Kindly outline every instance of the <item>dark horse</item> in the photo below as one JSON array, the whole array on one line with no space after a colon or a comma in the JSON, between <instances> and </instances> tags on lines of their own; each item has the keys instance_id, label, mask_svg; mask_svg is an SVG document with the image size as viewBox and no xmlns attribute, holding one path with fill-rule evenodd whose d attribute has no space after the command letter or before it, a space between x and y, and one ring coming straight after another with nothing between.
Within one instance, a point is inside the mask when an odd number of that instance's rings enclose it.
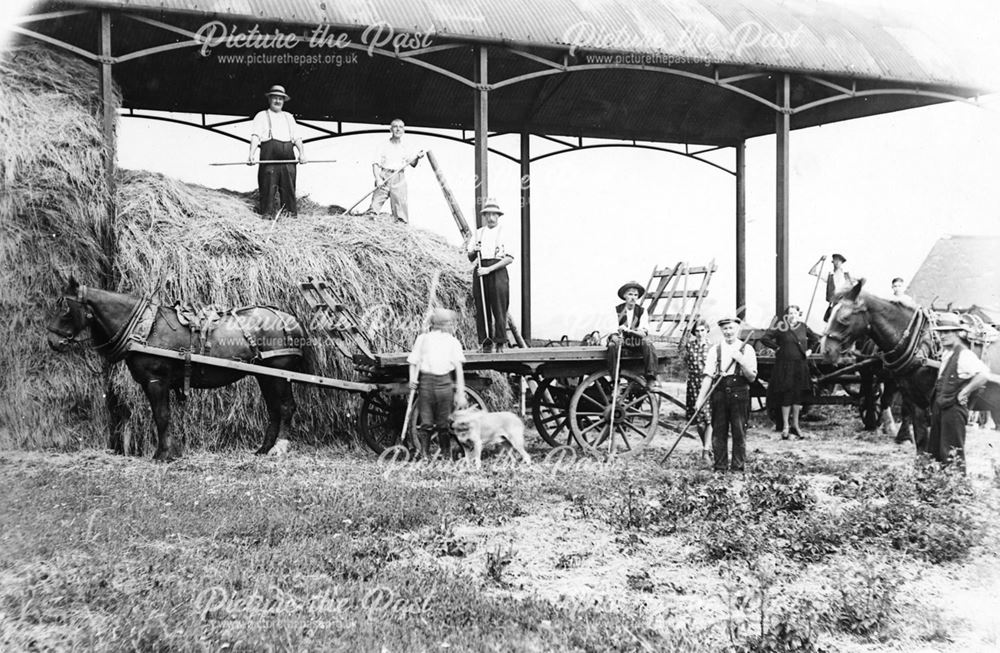
<instances>
[{"instance_id":1,"label":"dark horse","mask_svg":"<svg viewBox=\"0 0 1000 653\"><path fill-rule=\"evenodd\" d=\"M842 296L830 317L823 343L823 352L827 362L835 362L853 343L869 337L880 351L885 373L895 380L904 400L912 405L914 436L918 450L923 451L927 443L930 405L937 376L937 367L926 363L934 359L936 352L928 317L925 312L895 301L883 299L862 291L863 279ZM991 410L995 421L1000 417L1000 385L991 383L982 388L970 401L970 410ZM993 373L1000 371L1000 345L994 343L987 348L983 356Z\"/></svg>"},{"instance_id":2,"label":"dark horse","mask_svg":"<svg viewBox=\"0 0 1000 653\"><path fill-rule=\"evenodd\" d=\"M71 278L59 303L65 307L50 323L48 330L62 339L57 341L50 336L50 345L59 352L70 344L79 342L77 336L89 327L95 348L109 363L124 360L134 380L141 385L150 404L157 431L156 460L172 460L179 456L168 430L170 417L170 390L174 391L183 402L185 388L215 388L231 384L248 374L242 371L200 364L128 350L131 343L140 342L149 346L181 352L205 353L223 359L236 360L283 370L301 371L307 365L303 350L307 342L306 332L295 317L269 307L247 307L214 316L209 328L198 330L179 317L174 307L157 306L146 300L81 285ZM285 379L259 375L257 379L268 411L269 423L259 454L268 453L287 426L296 408L290 382Z\"/></svg>"}]
</instances>

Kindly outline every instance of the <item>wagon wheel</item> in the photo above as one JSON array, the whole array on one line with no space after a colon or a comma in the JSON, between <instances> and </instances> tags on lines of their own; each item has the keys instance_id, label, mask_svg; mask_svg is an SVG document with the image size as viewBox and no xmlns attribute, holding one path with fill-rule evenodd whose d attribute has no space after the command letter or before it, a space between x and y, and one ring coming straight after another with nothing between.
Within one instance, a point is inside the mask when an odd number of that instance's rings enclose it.
<instances>
[{"instance_id":1,"label":"wagon wheel","mask_svg":"<svg viewBox=\"0 0 1000 653\"><path fill-rule=\"evenodd\" d=\"M401 395L388 395L382 392L376 392L366 395L362 405L358 426L364 442L376 453L380 454L387 448L403 443L401 436L406 407L406 397ZM466 386L465 395L469 405L485 409L487 404L477 392ZM415 430L419 423L419 418L414 404L410 422L411 433ZM409 446L411 439L404 443Z\"/></svg>"},{"instance_id":2,"label":"wagon wheel","mask_svg":"<svg viewBox=\"0 0 1000 653\"><path fill-rule=\"evenodd\" d=\"M623 370L617 392L614 415L611 415L612 393L612 379L607 371L593 372L578 385L570 401L570 425L574 436L580 446L595 453L608 451L609 425L613 424L614 437L613 444L616 455L627 457L635 454L651 441L657 430L659 410L659 397L654 393L648 392L645 382L636 374Z\"/></svg>"},{"instance_id":3,"label":"wagon wheel","mask_svg":"<svg viewBox=\"0 0 1000 653\"><path fill-rule=\"evenodd\" d=\"M544 378L533 393L531 410L533 422L538 433L545 442L554 447L572 445L574 441L569 423L569 405L574 391L582 377L570 377L566 378Z\"/></svg>"}]
</instances>

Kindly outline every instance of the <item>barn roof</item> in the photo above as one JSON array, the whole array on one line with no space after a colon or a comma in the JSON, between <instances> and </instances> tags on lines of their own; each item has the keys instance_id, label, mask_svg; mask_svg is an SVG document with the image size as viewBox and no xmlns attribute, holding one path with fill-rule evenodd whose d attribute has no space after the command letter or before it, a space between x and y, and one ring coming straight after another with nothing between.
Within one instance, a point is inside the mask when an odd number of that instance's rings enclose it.
<instances>
[{"instance_id":1,"label":"barn roof","mask_svg":"<svg viewBox=\"0 0 1000 653\"><path fill-rule=\"evenodd\" d=\"M930 104L984 92L943 44L899 16L884 14L876 22L831 3L812 0L495 0L69 0L37 4L38 12L77 8L113 10L115 73L127 108L245 116L261 109L261 91L272 83L286 83L294 99L288 108L304 118L373 123L401 116L415 126L472 129L474 111L472 86L458 81L474 79L474 45L489 44L490 131L729 145L774 130L775 73L794 73L792 129ZM129 54L182 41L214 19L230 32L295 33L304 39L294 50L217 47L206 57L194 45L134 58ZM93 50L98 18L94 11L25 25L36 32ZM416 55L408 44L395 56L369 56L362 46L390 34L425 36ZM268 61L240 65L219 60L225 54L345 55L341 61ZM345 33L358 49L344 50L310 46L307 38L324 25L330 34ZM612 54L621 67L610 70L600 57Z\"/></svg>"},{"instance_id":2,"label":"barn roof","mask_svg":"<svg viewBox=\"0 0 1000 653\"><path fill-rule=\"evenodd\" d=\"M992 316L1000 316L1000 256L1000 237L951 235L937 241L918 270L908 288L908 292L919 304L940 309L951 307L955 310L966 310L977 306Z\"/></svg>"}]
</instances>

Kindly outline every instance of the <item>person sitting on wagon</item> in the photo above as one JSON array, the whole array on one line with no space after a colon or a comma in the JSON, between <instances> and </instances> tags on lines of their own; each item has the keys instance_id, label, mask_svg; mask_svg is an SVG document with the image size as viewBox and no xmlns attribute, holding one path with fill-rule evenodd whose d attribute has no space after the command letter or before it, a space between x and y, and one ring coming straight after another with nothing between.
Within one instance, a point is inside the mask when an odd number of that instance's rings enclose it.
<instances>
[{"instance_id":1,"label":"person sitting on wagon","mask_svg":"<svg viewBox=\"0 0 1000 653\"><path fill-rule=\"evenodd\" d=\"M753 347L739 342L737 338L741 320L737 317L726 317L718 321L724 340L709 349L697 405L704 405L706 398L710 400L714 468L715 472L743 471L745 464L745 441L750 385L757 377L757 360ZM732 438L732 460L730 465L728 451L728 440L731 432Z\"/></svg>"},{"instance_id":2,"label":"person sitting on wagon","mask_svg":"<svg viewBox=\"0 0 1000 653\"><path fill-rule=\"evenodd\" d=\"M290 99L282 85L273 85L265 95L268 99L268 109L258 112L253 120L247 165L254 165L256 149L260 148L260 161L288 160L288 163L260 163L258 169L259 211L263 217L273 217L273 204L277 196L283 209L293 216L297 214L296 185L296 162L306 164L303 141L298 132L298 127L293 115L283 110L284 103ZM296 159L295 147L299 151Z\"/></svg>"},{"instance_id":3,"label":"person sitting on wagon","mask_svg":"<svg viewBox=\"0 0 1000 653\"><path fill-rule=\"evenodd\" d=\"M477 263L473 273L473 295L476 308L476 323L478 339L482 352L502 352L506 343L507 315L509 304L509 277L506 269L515 259L505 250L499 219L503 214L496 200L487 198L480 213L484 223L469 240L467 247L468 259Z\"/></svg>"},{"instance_id":4,"label":"person sitting on wagon","mask_svg":"<svg viewBox=\"0 0 1000 653\"><path fill-rule=\"evenodd\" d=\"M418 336L407 359L409 366L409 388L418 391L419 443L423 457L428 455L432 433L436 433L441 456L447 460L451 458L450 437L450 418L454 407L463 408L466 404L463 365L465 359L461 343L454 335L454 313L447 309L439 308L434 310L431 319L431 330Z\"/></svg>"},{"instance_id":5,"label":"person sitting on wagon","mask_svg":"<svg viewBox=\"0 0 1000 653\"><path fill-rule=\"evenodd\" d=\"M624 352L641 354L643 361L643 373L649 387L657 389L658 359L655 347L648 335L648 316L638 301L645 292L645 287L636 281L630 281L619 287L617 295L625 301L615 307L617 322L617 332L612 334L609 338L607 349L608 366L613 378L618 378L619 371L616 367L616 362L620 361L620 348L624 345Z\"/></svg>"}]
</instances>

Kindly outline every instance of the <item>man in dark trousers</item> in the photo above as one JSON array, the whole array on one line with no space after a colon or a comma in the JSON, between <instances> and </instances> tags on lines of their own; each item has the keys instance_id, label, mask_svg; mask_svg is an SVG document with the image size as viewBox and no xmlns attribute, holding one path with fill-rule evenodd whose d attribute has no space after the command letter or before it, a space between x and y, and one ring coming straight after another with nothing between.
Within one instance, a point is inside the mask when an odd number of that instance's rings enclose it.
<instances>
[{"instance_id":1,"label":"man in dark trousers","mask_svg":"<svg viewBox=\"0 0 1000 653\"><path fill-rule=\"evenodd\" d=\"M469 240L467 250L469 260L477 263L473 271L473 292L476 309L476 322L478 338L482 352L502 351L506 343L507 315L509 304L509 277L506 269L513 261L513 256L506 252L499 220L503 213L495 199L486 199L480 212L484 223Z\"/></svg>"},{"instance_id":2,"label":"man in dark trousers","mask_svg":"<svg viewBox=\"0 0 1000 653\"><path fill-rule=\"evenodd\" d=\"M259 145L260 151L259 161L286 160L290 163L267 164L260 162L258 171L259 211L263 217L273 217L273 204L277 196L281 199L279 206L292 215L297 215L296 190L296 161L300 164L306 164L303 141L298 132L297 124L292 114L283 111L283 105L290 99L282 85L273 85L267 94L269 108L257 113L254 118L247 165L252 165L256 160L254 156ZM295 154L294 148L298 148L298 158Z\"/></svg>"},{"instance_id":3,"label":"man in dark trousers","mask_svg":"<svg viewBox=\"0 0 1000 653\"><path fill-rule=\"evenodd\" d=\"M612 334L609 340L607 350L608 366L613 379L618 373L615 367L616 362L620 361L619 348L624 347L625 352L640 353L643 359L644 376L650 388L657 388L658 359L654 344L648 337L648 317L642 306L637 303L645 292L645 287L636 281L629 281L618 289L618 296L625 301L615 307L617 322L617 333Z\"/></svg>"},{"instance_id":4,"label":"man in dark trousers","mask_svg":"<svg viewBox=\"0 0 1000 653\"><path fill-rule=\"evenodd\" d=\"M716 472L734 471L743 472L745 464L745 436L749 406L749 389L757 374L757 363L755 351L752 347L738 341L737 337L741 321L736 317L726 317L718 321L724 340L710 348L707 354L704 375L697 405L702 406L707 397L710 401L714 468ZM732 434L732 459L730 464L728 452L728 437ZM716 388L707 396L714 383Z\"/></svg>"},{"instance_id":5,"label":"man in dark trousers","mask_svg":"<svg viewBox=\"0 0 1000 653\"><path fill-rule=\"evenodd\" d=\"M940 333L944 349L931 408L931 425L927 452L945 466L954 461L964 472L965 466L965 443L969 396L988 381L989 368L967 348L968 328L955 313L944 313L939 315L934 330Z\"/></svg>"}]
</instances>

